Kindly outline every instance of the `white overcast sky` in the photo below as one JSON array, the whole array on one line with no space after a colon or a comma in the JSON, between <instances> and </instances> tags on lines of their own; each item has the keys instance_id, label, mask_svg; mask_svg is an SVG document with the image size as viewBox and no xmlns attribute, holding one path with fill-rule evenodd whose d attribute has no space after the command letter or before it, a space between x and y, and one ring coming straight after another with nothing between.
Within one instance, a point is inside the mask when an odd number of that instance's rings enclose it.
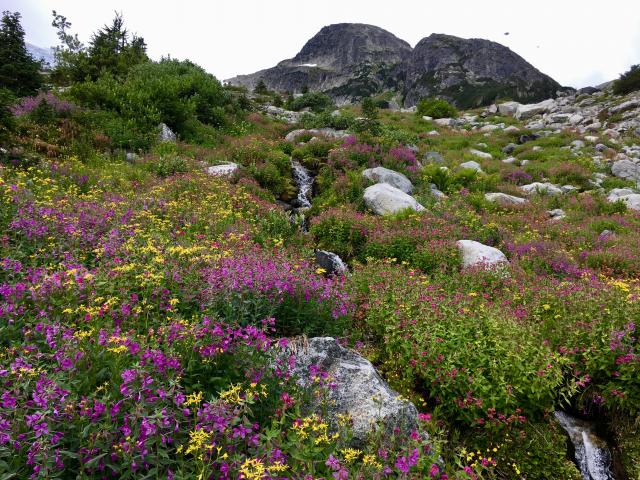
<instances>
[{"instance_id":1,"label":"white overcast sky","mask_svg":"<svg viewBox=\"0 0 640 480\"><path fill-rule=\"evenodd\" d=\"M51 24L51 10L55 9L72 21L72 30L86 43L93 31L111 20L115 11L123 12L128 29L146 38L149 56L155 59L168 55L180 59L188 58L222 79L272 66L282 59L291 58L324 25L343 22L369 23L384 28L414 46L422 38L432 33L445 33L467 38L486 38L506 45L540 70L563 84L578 87L597 84L615 78L634 64L640 63L640 0L538 0L526 2L515 0L385 0L324 0L320 2L306 2L302 0L125 0L0 0L1 10L21 11L28 42L45 48L58 42Z\"/></svg>"}]
</instances>

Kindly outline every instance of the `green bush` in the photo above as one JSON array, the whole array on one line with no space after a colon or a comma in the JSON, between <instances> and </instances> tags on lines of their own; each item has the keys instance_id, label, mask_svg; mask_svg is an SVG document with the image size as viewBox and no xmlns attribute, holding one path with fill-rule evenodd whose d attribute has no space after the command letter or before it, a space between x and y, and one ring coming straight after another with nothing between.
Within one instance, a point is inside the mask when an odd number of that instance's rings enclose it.
<instances>
[{"instance_id":1,"label":"green bush","mask_svg":"<svg viewBox=\"0 0 640 480\"><path fill-rule=\"evenodd\" d=\"M0 143L7 142L14 127L14 117L9 108L14 103L14 97L10 90L4 88L0 88Z\"/></svg>"},{"instance_id":2,"label":"green bush","mask_svg":"<svg viewBox=\"0 0 640 480\"><path fill-rule=\"evenodd\" d=\"M421 117L424 116L429 116L435 119L444 118L455 118L459 114L456 108L445 100L434 98L425 98L420 100L417 106L417 115Z\"/></svg>"},{"instance_id":3,"label":"green bush","mask_svg":"<svg viewBox=\"0 0 640 480\"><path fill-rule=\"evenodd\" d=\"M286 105L287 110L299 111L305 108L309 108L313 112L319 113L320 112L334 108L334 102L328 95L317 92L307 92L295 98L290 98Z\"/></svg>"},{"instance_id":4,"label":"green bush","mask_svg":"<svg viewBox=\"0 0 640 480\"><path fill-rule=\"evenodd\" d=\"M640 65L633 65L628 71L621 75L619 79L615 80L613 84L613 92L616 94L623 95L629 93L633 91L640 90Z\"/></svg>"},{"instance_id":5,"label":"green bush","mask_svg":"<svg viewBox=\"0 0 640 480\"><path fill-rule=\"evenodd\" d=\"M97 81L77 84L71 87L69 94L75 101L88 108L95 109L99 113L91 113L97 126L112 138L114 145L123 148L149 148L158 124L162 121L185 140L202 140L202 134L207 132L201 126L220 128L227 124L227 114L235 112L236 108L230 96L215 77L207 73L200 67L188 61L163 60L157 63L151 62L134 67L122 82L111 75L102 76Z\"/></svg>"}]
</instances>

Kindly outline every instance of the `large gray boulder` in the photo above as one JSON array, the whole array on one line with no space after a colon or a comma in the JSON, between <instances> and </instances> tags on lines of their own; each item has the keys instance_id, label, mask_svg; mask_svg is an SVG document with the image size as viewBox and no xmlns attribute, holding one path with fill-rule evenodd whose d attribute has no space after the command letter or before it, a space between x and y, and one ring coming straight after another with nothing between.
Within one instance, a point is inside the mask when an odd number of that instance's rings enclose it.
<instances>
[{"instance_id":1,"label":"large gray boulder","mask_svg":"<svg viewBox=\"0 0 640 480\"><path fill-rule=\"evenodd\" d=\"M413 190L413 186L411 182L404 174L382 167L376 167L374 168L367 169L362 172L362 176L368 180L378 183L385 183L399 189L405 193L411 194Z\"/></svg>"},{"instance_id":2,"label":"large gray boulder","mask_svg":"<svg viewBox=\"0 0 640 480\"><path fill-rule=\"evenodd\" d=\"M299 342L291 344L287 347L294 357L295 361L293 372L302 386L313 384L310 374L311 367L327 373L336 388L329 389L328 415L330 423L335 427L337 423L338 415L347 415L353 420L353 440L356 445L364 444L371 429L380 422L390 431L397 428L408 434L418 426L418 413L416 407L410 402L401 398L380 376L370 362L354 351L340 346L334 337L315 337L304 343ZM312 406L320 409L320 404Z\"/></svg>"},{"instance_id":3,"label":"large gray boulder","mask_svg":"<svg viewBox=\"0 0 640 480\"><path fill-rule=\"evenodd\" d=\"M555 185L548 182L534 182L530 184L524 185L520 187L522 191L529 195L538 194L545 195L549 195L549 196L562 194L563 190L559 187Z\"/></svg>"},{"instance_id":4,"label":"large gray boulder","mask_svg":"<svg viewBox=\"0 0 640 480\"><path fill-rule=\"evenodd\" d=\"M482 173L483 171L479 163L478 163L474 161L468 161L459 165L460 168L465 169L475 170L477 172Z\"/></svg>"},{"instance_id":5,"label":"large gray boulder","mask_svg":"<svg viewBox=\"0 0 640 480\"><path fill-rule=\"evenodd\" d=\"M510 195L499 192L494 192L490 193L486 193L484 198L488 201L498 203L502 205L522 205L528 202L527 199Z\"/></svg>"},{"instance_id":6,"label":"large gray boulder","mask_svg":"<svg viewBox=\"0 0 640 480\"><path fill-rule=\"evenodd\" d=\"M385 183L378 183L365 189L364 194L364 201L366 205L370 210L379 215L386 215L395 213L408 208L417 211L423 211L425 208L412 197L401 190Z\"/></svg>"},{"instance_id":7,"label":"large gray boulder","mask_svg":"<svg viewBox=\"0 0 640 480\"><path fill-rule=\"evenodd\" d=\"M510 102L506 102L498 105L497 107L500 114L505 115L511 116L515 114L520 103L511 101Z\"/></svg>"},{"instance_id":8,"label":"large gray boulder","mask_svg":"<svg viewBox=\"0 0 640 480\"><path fill-rule=\"evenodd\" d=\"M615 161L611 167L611 171L613 175L619 178L640 182L640 164L634 162L628 159L623 159L621 160Z\"/></svg>"},{"instance_id":9,"label":"large gray boulder","mask_svg":"<svg viewBox=\"0 0 640 480\"><path fill-rule=\"evenodd\" d=\"M239 168L238 164L233 162L229 162L223 164L207 167L206 171L209 175L216 176L230 176L238 172Z\"/></svg>"},{"instance_id":10,"label":"large gray boulder","mask_svg":"<svg viewBox=\"0 0 640 480\"><path fill-rule=\"evenodd\" d=\"M514 115L517 119L521 120L525 120L530 118L536 115L546 113L550 111L550 110L557 105L553 99L549 99L535 104L524 104L518 105L516 111Z\"/></svg>"},{"instance_id":11,"label":"large gray boulder","mask_svg":"<svg viewBox=\"0 0 640 480\"><path fill-rule=\"evenodd\" d=\"M339 274L343 274L347 272L348 268L344 261L336 254L332 252L323 250L316 250L315 255L316 263L325 270L328 275Z\"/></svg>"},{"instance_id":12,"label":"large gray boulder","mask_svg":"<svg viewBox=\"0 0 640 480\"><path fill-rule=\"evenodd\" d=\"M463 268L482 266L487 267L495 267L502 264L508 263L506 256L498 249L488 246L476 241L470 240L458 240L456 244L461 255Z\"/></svg>"}]
</instances>

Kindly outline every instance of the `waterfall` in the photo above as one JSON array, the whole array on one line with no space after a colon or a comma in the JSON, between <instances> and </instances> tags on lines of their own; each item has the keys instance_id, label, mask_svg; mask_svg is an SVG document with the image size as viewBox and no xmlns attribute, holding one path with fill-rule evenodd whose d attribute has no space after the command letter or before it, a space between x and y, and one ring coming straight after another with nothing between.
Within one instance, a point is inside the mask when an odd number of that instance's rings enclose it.
<instances>
[{"instance_id":1,"label":"waterfall","mask_svg":"<svg viewBox=\"0 0 640 480\"><path fill-rule=\"evenodd\" d=\"M292 160L291 164L292 168L293 178L298 188L298 192L297 199L299 208L310 208L311 204L310 197L312 192L313 178L307 168L306 168L297 161Z\"/></svg>"},{"instance_id":2,"label":"waterfall","mask_svg":"<svg viewBox=\"0 0 640 480\"><path fill-rule=\"evenodd\" d=\"M605 442L594 434L592 424L586 421L575 418L562 411L557 411L553 413L559 423L567 433L575 449L575 460L579 468L583 480L614 480L610 471L611 459L610 453Z\"/></svg>"}]
</instances>

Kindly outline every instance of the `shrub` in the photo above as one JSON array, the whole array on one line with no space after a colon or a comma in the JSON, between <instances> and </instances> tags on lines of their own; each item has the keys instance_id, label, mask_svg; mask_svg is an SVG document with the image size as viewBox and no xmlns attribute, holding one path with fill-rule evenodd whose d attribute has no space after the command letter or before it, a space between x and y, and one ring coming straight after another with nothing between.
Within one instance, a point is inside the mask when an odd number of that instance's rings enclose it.
<instances>
[{"instance_id":1,"label":"shrub","mask_svg":"<svg viewBox=\"0 0 640 480\"><path fill-rule=\"evenodd\" d=\"M149 132L154 131L160 122L164 122L185 140L190 140L197 136L201 125L217 128L227 125L227 113L235 113L235 107L229 95L222 87L219 81L198 66L188 61L164 60L156 63L152 62L134 67L122 82L111 76L103 76L94 82L87 82L71 86L70 96L82 105L99 111L94 117L96 124L104 130L106 134L113 138L115 145L125 149L134 146L149 148L150 144Z\"/></svg>"},{"instance_id":2,"label":"shrub","mask_svg":"<svg viewBox=\"0 0 640 480\"><path fill-rule=\"evenodd\" d=\"M619 79L615 80L613 84L613 92L616 94L623 95L629 93L633 91L640 90L640 65L633 65L628 71L621 75Z\"/></svg>"},{"instance_id":3,"label":"shrub","mask_svg":"<svg viewBox=\"0 0 640 480\"><path fill-rule=\"evenodd\" d=\"M309 108L313 112L319 113L334 107L334 102L328 95L317 92L307 92L298 97L289 99L286 104L287 109L295 111L299 111L305 108Z\"/></svg>"},{"instance_id":4,"label":"shrub","mask_svg":"<svg viewBox=\"0 0 640 480\"><path fill-rule=\"evenodd\" d=\"M0 88L10 90L17 96L32 95L42 86L42 79L39 71L41 66L40 62L36 61L27 50L24 39L25 34L20 22L21 14L17 12L13 13L4 10L0 24Z\"/></svg>"},{"instance_id":5,"label":"shrub","mask_svg":"<svg viewBox=\"0 0 640 480\"><path fill-rule=\"evenodd\" d=\"M458 113L456 108L445 100L434 98L425 98L420 100L417 106L417 115L421 117L424 116L429 116L435 119L442 118L452 118L457 117Z\"/></svg>"}]
</instances>

